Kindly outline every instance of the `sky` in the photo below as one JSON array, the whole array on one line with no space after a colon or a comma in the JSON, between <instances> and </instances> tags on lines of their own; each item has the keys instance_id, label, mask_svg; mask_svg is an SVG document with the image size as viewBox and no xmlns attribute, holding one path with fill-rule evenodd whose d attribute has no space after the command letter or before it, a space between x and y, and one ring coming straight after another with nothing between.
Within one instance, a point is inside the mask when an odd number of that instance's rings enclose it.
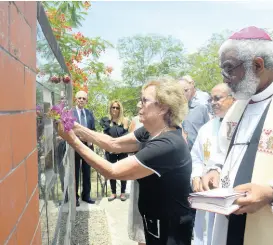
<instances>
[{"instance_id":1,"label":"sky","mask_svg":"<svg viewBox=\"0 0 273 245\"><path fill-rule=\"evenodd\" d=\"M150 34L158 34L166 36L171 35L175 38L180 39L184 44L187 53L195 52L210 38L213 33L219 33L227 29L237 31L245 27L252 25L263 28L273 28L273 20L272 16L273 6L273 1L252 1L247 1L96 1L92 1L92 5L81 28L78 29L86 36L91 37L100 37L110 42L115 46L120 38L133 36L139 34L143 35ZM100 60L114 69L111 75L113 79L121 79L122 62L119 58L117 49L108 49L102 55Z\"/></svg>"}]
</instances>

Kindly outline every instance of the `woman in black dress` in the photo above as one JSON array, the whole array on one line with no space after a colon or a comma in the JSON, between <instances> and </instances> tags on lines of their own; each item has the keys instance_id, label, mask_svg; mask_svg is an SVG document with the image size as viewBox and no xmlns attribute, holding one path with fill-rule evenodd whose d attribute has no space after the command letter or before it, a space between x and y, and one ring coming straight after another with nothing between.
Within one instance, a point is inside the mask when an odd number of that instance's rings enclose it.
<instances>
[{"instance_id":1,"label":"woman in black dress","mask_svg":"<svg viewBox=\"0 0 273 245\"><path fill-rule=\"evenodd\" d=\"M123 108L122 103L117 100L115 100L110 103L109 108L109 114L110 120L108 117L102 118L100 123L103 128L103 132L108 135L114 138L117 138L122 136L128 133L128 120L124 117L123 112ZM117 153L105 151L105 156L108 161L112 163L115 163L129 156L127 153ZM116 191L116 179L110 179L110 182L112 194L108 199L108 201L112 201L117 198ZM127 200L126 199L125 193L126 187L126 180L121 180L121 192L120 199L123 201Z\"/></svg>"},{"instance_id":2,"label":"woman in black dress","mask_svg":"<svg viewBox=\"0 0 273 245\"><path fill-rule=\"evenodd\" d=\"M176 81L165 79L157 79L145 84L142 90L142 106L139 112L140 120L144 126L134 132L118 138L113 138L107 135L95 132L76 124L70 132L66 133L59 126L59 133L90 165L96 169L103 175L110 179L131 180L137 179L139 183L139 210L143 220L146 243L148 245L190 245L192 233L192 218L190 206L188 202L188 198L190 191L190 178L192 169L190 152L185 141L182 136L181 123L187 112L187 101L184 95L181 85ZM77 135L95 144L109 152L137 152L135 155L127 157L115 164L111 163L93 152L78 139Z\"/></svg>"}]
</instances>

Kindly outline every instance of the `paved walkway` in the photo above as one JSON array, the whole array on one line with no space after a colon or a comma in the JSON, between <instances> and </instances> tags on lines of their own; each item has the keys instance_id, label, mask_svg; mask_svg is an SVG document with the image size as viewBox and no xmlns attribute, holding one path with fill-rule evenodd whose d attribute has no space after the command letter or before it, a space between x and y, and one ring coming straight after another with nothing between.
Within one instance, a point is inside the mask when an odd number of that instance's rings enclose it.
<instances>
[{"instance_id":1,"label":"paved walkway","mask_svg":"<svg viewBox=\"0 0 273 245\"><path fill-rule=\"evenodd\" d=\"M100 202L100 207L105 209L106 212L109 225L109 230L111 235L112 245L137 245L137 243L129 239L128 236L127 228L128 224L128 212L129 202L128 198L125 202L122 201L118 198L111 202L110 201L109 203L107 198L103 198ZM130 183L128 180L127 187L128 193L130 189Z\"/></svg>"}]
</instances>

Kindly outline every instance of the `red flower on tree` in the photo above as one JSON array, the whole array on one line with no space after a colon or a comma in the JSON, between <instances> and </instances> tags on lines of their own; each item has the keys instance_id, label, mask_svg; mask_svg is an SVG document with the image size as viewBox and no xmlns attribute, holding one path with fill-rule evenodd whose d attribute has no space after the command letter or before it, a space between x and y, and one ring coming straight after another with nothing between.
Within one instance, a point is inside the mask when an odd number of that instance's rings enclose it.
<instances>
[{"instance_id":1,"label":"red flower on tree","mask_svg":"<svg viewBox=\"0 0 273 245\"><path fill-rule=\"evenodd\" d=\"M44 2L45 7L48 18L54 34L57 40L64 57L68 69L70 74L74 92L76 92L81 89L88 90L88 78L95 75L98 79L102 74L110 75L113 69L110 67L105 67L98 59L101 53L111 44L99 38L90 38L86 37L80 32L73 33L73 27L70 20L71 20L70 12L61 11L61 9L70 9L74 2L65 2L62 1L58 2L52 2L48 3ZM75 16L80 16L79 19L83 21L83 17L92 4L88 1L84 1L82 2L78 2L74 6L77 12ZM83 63L87 65L84 67L77 65ZM67 8L63 7L67 4ZM68 82L68 79L64 80Z\"/></svg>"}]
</instances>

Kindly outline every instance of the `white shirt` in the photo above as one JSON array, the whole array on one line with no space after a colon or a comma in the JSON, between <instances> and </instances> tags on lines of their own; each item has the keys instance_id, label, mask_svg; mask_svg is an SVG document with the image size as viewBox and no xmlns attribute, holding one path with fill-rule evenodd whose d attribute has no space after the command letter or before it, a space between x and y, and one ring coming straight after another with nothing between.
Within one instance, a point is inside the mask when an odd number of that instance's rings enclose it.
<instances>
[{"instance_id":1,"label":"white shirt","mask_svg":"<svg viewBox=\"0 0 273 245\"><path fill-rule=\"evenodd\" d=\"M219 151L218 146L218 134L220 126L220 118L216 117L205 124L200 128L199 132L192 149L191 151L192 163L192 173L191 178L197 177L201 177L206 171L212 163L211 161L217 153ZM218 159L216 163L214 160L213 164L217 163L222 164L224 159Z\"/></svg>"},{"instance_id":2,"label":"white shirt","mask_svg":"<svg viewBox=\"0 0 273 245\"><path fill-rule=\"evenodd\" d=\"M81 109L77 106L76 105L77 114L78 112L79 123L82 124L81 119L81 111L83 110L85 121L85 125L87 125L87 123L86 114L84 109L85 108Z\"/></svg>"},{"instance_id":3,"label":"white shirt","mask_svg":"<svg viewBox=\"0 0 273 245\"><path fill-rule=\"evenodd\" d=\"M221 154L219 147L218 140L218 136L219 130L221 123L219 117L215 117L202 126L199 131L196 139L191 151L192 161L192 167L191 184L194 177L199 177L203 176L212 165L216 164L220 164L222 165L225 159L223 154ZM192 244L197 245L203 245L207 244L210 245L211 239L211 232L213 227L214 217L213 213L206 212L202 210L197 210L195 217L194 228L194 240Z\"/></svg>"},{"instance_id":4,"label":"white shirt","mask_svg":"<svg viewBox=\"0 0 273 245\"><path fill-rule=\"evenodd\" d=\"M79 123L81 124L82 123L81 120L81 110L83 110L85 121L86 124L84 125L87 125L87 121L85 109L84 108L82 109L78 108L78 106L76 106L77 114L78 112ZM92 142L87 142L88 146L92 146Z\"/></svg>"},{"instance_id":5,"label":"white shirt","mask_svg":"<svg viewBox=\"0 0 273 245\"><path fill-rule=\"evenodd\" d=\"M251 97L252 101L257 102L253 104L248 104L245 111L237 131L235 138L234 143L245 143L249 142L252 136L265 109L271 100L270 96L273 94L273 82L264 91ZM236 145L232 147L221 172L221 179L228 175L230 180L230 186L232 189L236 175L245 153L247 149L247 145ZM228 225L228 219L224 216L216 213L212 239L212 245L224 245L226 244Z\"/></svg>"}]
</instances>

